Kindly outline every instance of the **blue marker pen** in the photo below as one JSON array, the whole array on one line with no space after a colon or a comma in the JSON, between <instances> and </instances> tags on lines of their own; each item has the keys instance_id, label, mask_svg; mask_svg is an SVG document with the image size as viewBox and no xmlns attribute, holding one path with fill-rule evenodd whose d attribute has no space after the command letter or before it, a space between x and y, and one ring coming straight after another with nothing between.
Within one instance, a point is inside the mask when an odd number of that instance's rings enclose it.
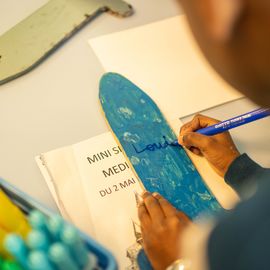
<instances>
[{"instance_id":1,"label":"blue marker pen","mask_svg":"<svg viewBox=\"0 0 270 270\"><path fill-rule=\"evenodd\" d=\"M33 270L55 270L55 269L50 262L45 252L41 251L33 251L29 253L28 260L28 268L26 269Z\"/></svg>"},{"instance_id":2,"label":"blue marker pen","mask_svg":"<svg viewBox=\"0 0 270 270\"><path fill-rule=\"evenodd\" d=\"M253 111L233 118L226 120L214 125L198 130L197 132L204 135L208 135L209 136L218 134L223 132L243 125L263 118L270 116L270 109L258 109Z\"/></svg>"},{"instance_id":3,"label":"blue marker pen","mask_svg":"<svg viewBox=\"0 0 270 270\"><path fill-rule=\"evenodd\" d=\"M201 134L203 135L210 136L218 134L226 131L243 125L263 118L270 116L270 109L266 109L262 108L250 112L221 122L202 129L197 130L196 132ZM173 143L178 144L178 140Z\"/></svg>"},{"instance_id":4,"label":"blue marker pen","mask_svg":"<svg viewBox=\"0 0 270 270\"><path fill-rule=\"evenodd\" d=\"M6 236L4 242L4 247L17 261L24 269L28 269L27 259L28 251L23 240L19 235L14 234L10 234Z\"/></svg>"},{"instance_id":5,"label":"blue marker pen","mask_svg":"<svg viewBox=\"0 0 270 270\"><path fill-rule=\"evenodd\" d=\"M80 269L77 265L76 263L71 257L67 247L63 244L59 242L58 243L54 243L49 249L49 259L56 265L58 270L78 270Z\"/></svg>"},{"instance_id":6,"label":"blue marker pen","mask_svg":"<svg viewBox=\"0 0 270 270\"><path fill-rule=\"evenodd\" d=\"M71 254L77 263L77 264L80 268L84 268L89 262L88 252L86 247L82 240L81 240L80 236L78 232L73 226L65 224L61 233L61 234L60 238L65 245L69 248Z\"/></svg>"}]
</instances>

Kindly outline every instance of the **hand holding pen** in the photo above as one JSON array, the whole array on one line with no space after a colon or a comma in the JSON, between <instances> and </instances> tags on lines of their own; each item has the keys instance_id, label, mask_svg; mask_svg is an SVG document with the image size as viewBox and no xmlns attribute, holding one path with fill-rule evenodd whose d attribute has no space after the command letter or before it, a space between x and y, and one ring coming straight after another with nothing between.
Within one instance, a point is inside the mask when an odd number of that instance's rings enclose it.
<instances>
[{"instance_id":1,"label":"hand holding pen","mask_svg":"<svg viewBox=\"0 0 270 270\"><path fill-rule=\"evenodd\" d=\"M194 153L194 154L204 156L216 172L223 178L228 169L230 165L240 154L235 145L228 131L216 135L210 136L203 135L195 131L215 125L221 122L219 121L203 115L196 115L191 121L182 126L180 131L178 143L185 147Z\"/></svg>"}]
</instances>

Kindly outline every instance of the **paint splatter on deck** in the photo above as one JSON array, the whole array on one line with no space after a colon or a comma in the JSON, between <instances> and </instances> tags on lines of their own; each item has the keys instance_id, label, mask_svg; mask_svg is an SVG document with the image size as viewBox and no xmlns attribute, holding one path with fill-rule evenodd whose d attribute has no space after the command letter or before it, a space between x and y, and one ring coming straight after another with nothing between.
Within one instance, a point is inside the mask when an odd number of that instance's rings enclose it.
<instances>
[{"instance_id":1,"label":"paint splatter on deck","mask_svg":"<svg viewBox=\"0 0 270 270\"><path fill-rule=\"evenodd\" d=\"M151 192L158 192L166 198L177 208L185 212L190 218L194 218L203 213L203 212L214 213L220 210L221 208L217 201L208 189L191 161L182 147L175 145L176 136L168 124L166 120L153 100L134 84L119 74L107 73L101 80L99 97L103 110L112 130L120 142L122 147L146 189Z\"/></svg>"}]
</instances>

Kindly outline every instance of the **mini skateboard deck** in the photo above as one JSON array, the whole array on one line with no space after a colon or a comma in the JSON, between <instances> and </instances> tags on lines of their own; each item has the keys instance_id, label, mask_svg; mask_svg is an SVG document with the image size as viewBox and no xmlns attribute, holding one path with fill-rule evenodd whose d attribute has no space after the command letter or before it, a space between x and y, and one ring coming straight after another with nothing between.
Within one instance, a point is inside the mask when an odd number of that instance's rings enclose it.
<instances>
[{"instance_id":1,"label":"mini skateboard deck","mask_svg":"<svg viewBox=\"0 0 270 270\"><path fill-rule=\"evenodd\" d=\"M50 0L49 2L1 36L0 37L0 85L12 80L30 71L40 63L61 45L83 27L98 15L107 11L120 17L125 17L131 15L133 11L132 7L124 1L120 0Z\"/></svg>"},{"instance_id":2,"label":"mini skateboard deck","mask_svg":"<svg viewBox=\"0 0 270 270\"><path fill-rule=\"evenodd\" d=\"M148 95L127 79L118 74L108 73L102 77L100 84L99 99L106 119L111 129L138 177L145 188L150 192L157 192L164 196L170 203L193 219L206 212L212 214L220 210L221 207L204 182L183 148L175 143L176 136L156 104Z\"/></svg>"}]
</instances>

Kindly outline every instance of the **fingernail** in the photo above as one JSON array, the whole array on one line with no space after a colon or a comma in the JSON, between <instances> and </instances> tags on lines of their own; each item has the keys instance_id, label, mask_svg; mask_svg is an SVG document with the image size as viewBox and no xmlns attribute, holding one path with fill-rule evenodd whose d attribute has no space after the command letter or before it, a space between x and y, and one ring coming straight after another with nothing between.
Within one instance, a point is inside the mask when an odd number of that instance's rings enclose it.
<instances>
[{"instance_id":1,"label":"fingernail","mask_svg":"<svg viewBox=\"0 0 270 270\"><path fill-rule=\"evenodd\" d=\"M151 194L147 191L144 191L142 194L142 198L145 198L149 196Z\"/></svg>"},{"instance_id":2,"label":"fingernail","mask_svg":"<svg viewBox=\"0 0 270 270\"><path fill-rule=\"evenodd\" d=\"M155 192L152 194L155 198L158 198L162 196L158 193L156 192Z\"/></svg>"}]
</instances>

